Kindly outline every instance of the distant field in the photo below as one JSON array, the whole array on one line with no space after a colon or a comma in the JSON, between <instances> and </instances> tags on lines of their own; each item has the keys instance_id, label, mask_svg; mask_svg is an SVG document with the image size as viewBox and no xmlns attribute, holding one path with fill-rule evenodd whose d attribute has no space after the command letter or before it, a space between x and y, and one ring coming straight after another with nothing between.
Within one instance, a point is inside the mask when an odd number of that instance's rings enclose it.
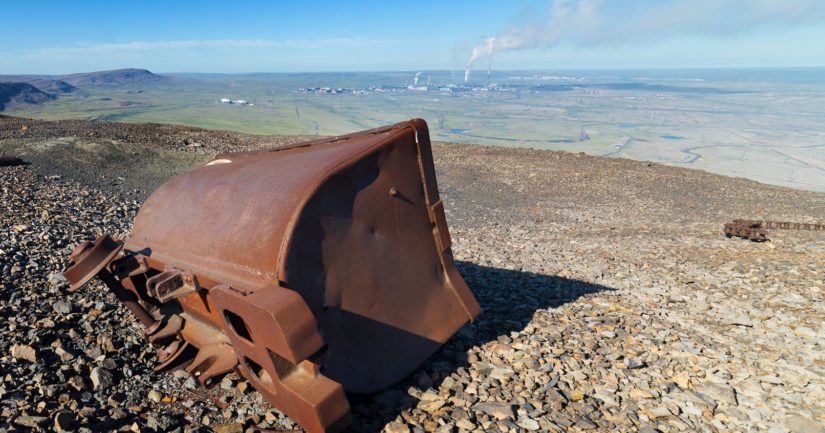
<instances>
[{"instance_id":1,"label":"distant field","mask_svg":"<svg viewBox=\"0 0 825 433\"><path fill-rule=\"evenodd\" d=\"M283 74L216 75L174 74L162 82L108 87L95 87L39 105L9 110L3 114L49 119L88 118L116 121L172 123L258 134L341 134L416 117L427 119L435 140L576 151L686 166L798 188L825 191L825 70L808 70L576 71L554 72L494 71L490 81L498 86L488 91L486 74L478 73L466 89L447 70L421 74L419 86L432 83L428 91L406 89L413 81L413 73ZM296 91L303 87L346 88L342 94L319 94ZM219 98L244 99L255 105L220 104Z\"/></svg>"}]
</instances>

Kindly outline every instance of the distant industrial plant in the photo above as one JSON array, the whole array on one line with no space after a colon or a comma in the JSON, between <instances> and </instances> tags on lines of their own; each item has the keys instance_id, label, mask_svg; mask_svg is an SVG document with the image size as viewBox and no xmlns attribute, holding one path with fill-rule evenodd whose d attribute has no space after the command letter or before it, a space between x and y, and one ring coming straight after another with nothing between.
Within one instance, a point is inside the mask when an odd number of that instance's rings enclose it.
<instances>
[{"instance_id":1,"label":"distant industrial plant","mask_svg":"<svg viewBox=\"0 0 825 433\"><path fill-rule=\"evenodd\" d=\"M222 104L241 105L247 105L251 106L255 104L250 103L246 100L242 99L235 100L232 100L228 98L221 98L220 101Z\"/></svg>"}]
</instances>

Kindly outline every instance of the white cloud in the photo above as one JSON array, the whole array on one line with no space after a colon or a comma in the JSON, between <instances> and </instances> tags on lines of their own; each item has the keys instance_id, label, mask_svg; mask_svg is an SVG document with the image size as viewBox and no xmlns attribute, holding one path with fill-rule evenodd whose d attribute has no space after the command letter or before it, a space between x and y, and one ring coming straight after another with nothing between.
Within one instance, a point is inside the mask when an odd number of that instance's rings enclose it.
<instances>
[{"instance_id":1,"label":"white cloud","mask_svg":"<svg viewBox=\"0 0 825 433\"><path fill-rule=\"evenodd\" d=\"M291 39L278 40L258 39L231 39L197 40L138 41L120 43L80 43L75 46L42 48L27 53L26 58L47 58L92 55L106 55L156 51L167 52L177 50L249 48L258 49L266 48L275 49L308 49L331 48L352 49L380 45L396 44L406 42L398 39L376 39L357 37L347 38Z\"/></svg>"}]
</instances>

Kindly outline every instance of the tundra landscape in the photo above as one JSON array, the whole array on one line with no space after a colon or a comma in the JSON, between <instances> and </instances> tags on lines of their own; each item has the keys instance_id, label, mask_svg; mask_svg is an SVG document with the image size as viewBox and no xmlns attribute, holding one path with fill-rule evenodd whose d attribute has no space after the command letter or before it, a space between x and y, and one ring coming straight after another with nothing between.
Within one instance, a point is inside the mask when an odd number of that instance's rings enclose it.
<instances>
[{"instance_id":1,"label":"tundra landscape","mask_svg":"<svg viewBox=\"0 0 825 433\"><path fill-rule=\"evenodd\" d=\"M29 0L4 2L0 22L0 164L0 432L145 433L523 433L825 433L825 53L825 2L811 0L474 0L398 2L350 1L121 2Z\"/></svg>"},{"instance_id":2,"label":"tundra landscape","mask_svg":"<svg viewBox=\"0 0 825 433\"><path fill-rule=\"evenodd\" d=\"M430 125L434 139L452 142L582 152L589 154L642 160L748 178L765 183L825 192L825 130L820 101L825 95L825 69L780 69L569 71L495 71L473 74L466 84L460 71L263 74L155 74L149 71L133 69L55 76L0 76L0 106L5 85L8 100L4 114L52 120L83 119L124 122L177 124L256 134L303 135L337 135L399 122L412 118L424 118Z\"/></svg>"}]
</instances>

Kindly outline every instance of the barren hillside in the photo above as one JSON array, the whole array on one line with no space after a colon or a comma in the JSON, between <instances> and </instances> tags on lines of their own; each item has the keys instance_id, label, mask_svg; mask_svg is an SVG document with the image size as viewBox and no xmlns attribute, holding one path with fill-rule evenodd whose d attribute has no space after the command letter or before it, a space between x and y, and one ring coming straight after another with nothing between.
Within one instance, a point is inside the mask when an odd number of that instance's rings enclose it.
<instances>
[{"instance_id":1,"label":"barren hillside","mask_svg":"<svg viewBox=\"0 0 825 433\"><path fill-rule=\"evenodd\" d=\"M752 181L644 162L555 152L437 143L433 151L459 268L485 310L476 322L468 325L407 380L377 395L351 396L355 431L421 432L530 431L726 432L730 431L821 432L825 423L825 279L825 233L774 231L768 244L724 238L720 226L732 218L763 218L810 222L825 219L825 194L768 186ZM181 127L76 121L48 122L0 117L0 154L13 154L33 164L0 170L0 431L51 430L58 424L80 430L240 432L250 428L295 429L294 423L269 406L241 377L229 376L211 390L196 389L185 373L154 374L155 353L148 349L136 323L99 282L70 295L59 273L74 243L104 232L126 237L142 200L162 181L221 152L281 146L299 138L254 136Z\"/></svg>"},{"instance_id":2,"label":"barren hillside","mask_svg":"<svg viewBox=\"0 0 825 433\"><path fill-rule=\"evenodd\" d=\"M44 92L31 84L20 82L16 82L4 83L0 82L0 111L8 107L23 104L37 104L49 100L56 98L52 95Z\"/></svg>"}]
</instances>

